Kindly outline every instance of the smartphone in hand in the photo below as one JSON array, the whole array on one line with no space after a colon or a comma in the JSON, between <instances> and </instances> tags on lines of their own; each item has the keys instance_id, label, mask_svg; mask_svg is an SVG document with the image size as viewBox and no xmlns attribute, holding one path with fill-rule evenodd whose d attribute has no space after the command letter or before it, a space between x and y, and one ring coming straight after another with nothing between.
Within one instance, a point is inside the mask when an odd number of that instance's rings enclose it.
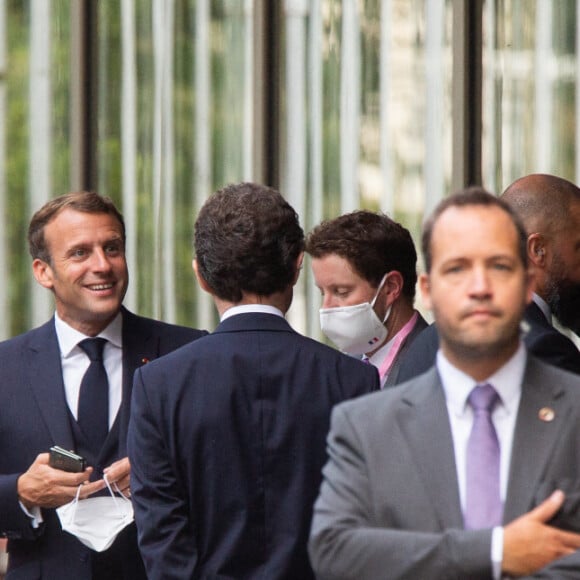
<instances>
[{"instance_id":1,"label":"smartphone in hand","mask_svg":"<svg viewBox=\"0 0 580 580\"><path fill-rule=\"evenodd\" d=\"M49 465L54 468L74 473L83 472L86 468L86 460L81 456L58 446L54 446L50 448Z\"/></svg>"}]
</instances>

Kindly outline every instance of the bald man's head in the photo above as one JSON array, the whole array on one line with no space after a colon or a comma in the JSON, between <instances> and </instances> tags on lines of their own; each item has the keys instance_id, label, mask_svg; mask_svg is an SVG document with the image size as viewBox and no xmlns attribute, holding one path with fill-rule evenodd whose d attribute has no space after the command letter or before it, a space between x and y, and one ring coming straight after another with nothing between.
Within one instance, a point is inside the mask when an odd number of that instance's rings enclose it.
<instances>
[{"instance_id":1,"label":"bald man's head","mask_svg":"<svg viewBox=\"0 0 580 580\"><path fill-rule=\"evenodd\" d=\"M580 312L580 189L574 184L562 178L546 174L531 174L515 181L502 193L502 199L510 205L521 218L528 236L528 255L534 268L536 280L536 293L548 302L554 315L566 326L576 329L579 323Z\"/></svg>"},{"instance_id":2,"label":"bald man's head","mask_svg":"<svg viewBox=\"0 0 580 580\"><path fill-rule=\"evenodd\" d=\"M567 225L569 218L569 210L572 203L580 201L580 189L574 184L562 178L546 174L531 174L515 181L503 192L502 197L520 216L528 233L540 232L550 237Z\"/></svg>"}]
</instances>

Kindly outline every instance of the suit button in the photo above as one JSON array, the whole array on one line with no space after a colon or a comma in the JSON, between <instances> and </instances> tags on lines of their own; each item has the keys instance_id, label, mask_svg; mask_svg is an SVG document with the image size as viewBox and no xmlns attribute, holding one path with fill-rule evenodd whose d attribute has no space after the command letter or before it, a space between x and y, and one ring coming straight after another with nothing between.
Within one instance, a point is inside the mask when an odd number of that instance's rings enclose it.
<instances>
[{"instance_id":1,"label":"suit button","mask_svg":"<svg viewBox=\"0 0 580 580\"><path fill-rule=\"evenodd\" d=\"M88 553L85 553L80 556L80 561L83 563L87 563L89 559L89 557Z\"/></svg>"}]
</instances>

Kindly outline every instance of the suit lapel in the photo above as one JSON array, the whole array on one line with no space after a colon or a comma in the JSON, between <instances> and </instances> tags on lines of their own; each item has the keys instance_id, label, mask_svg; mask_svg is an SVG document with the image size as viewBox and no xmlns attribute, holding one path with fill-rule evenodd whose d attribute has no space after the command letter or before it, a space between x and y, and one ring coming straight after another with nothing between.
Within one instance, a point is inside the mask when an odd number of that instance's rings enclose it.
<instances>
[{"instance_id":1,"label":"suit lapel","mask_svg":"<svg viewBox=\"0 0 580 580\"><path fill-rule=\"evenodd\" d=\"M441 529L456 528L463 528L463 517L460 503L453 443L447 408L443 390L437 371L434 367L426 375L419 377L402 401L408 405L399 416L400 427L411 447L411 456L417 464L424 486L440 524Z\"/></svg>"},{"instance_id":2,"label":"suit lapel","mask_svg":"<svg viewBox=\"0 0 580 580\"><path fill-rule=\"evenodd\" d=\"M126 439L130 415L130 403L132 391L134 372L140 367L158 357L159 349L159 337L153 336L152 325L142 324L138 318L123 307L122 311L123 319L122 335L123 349L123 388L122 402L116 422L119 422L119 455L123 458L126 454ZM108 440L106 447L117 442Z\"/></svg>"},{"instance_id":3,"label":"suit lapel","mask_svg":"<svg viewBox=\"0 0 580 580\"><path fill-rule=\"evenodd\" d=\"M544 379L542 365L529 356L523 382L521 398L516 423L512 448L508 486L504 514L504 522L508 522L528 511L533 507L533 501L538 485L542 479L561 431L568 420L569 410L563 391L556 385L551 384L548 378ZM541 408L553 410L553 420L541 420L539 416Z\"/></svg>"},{"instance_id":4,"label":"suit lapel","mask_svg":"<svg viewBox=\"0 0 580 580\"><path fill-rule=\"evenodd\" d=\"M33 332L25 353L28 362L27 371L28 377L27 381L37 402L40 414L50 433L54 444L70 449L74 449L74 440L71 428L62 375L61 358L53 319Z\"/></svg>"},{"instance_id":5,"label":"suit lapel","mask_svg":"<svg viewBox=\"0 0 580 580\"><path fill-rule=\"evenodd\" d=\"M541 309L536 303L532 301L526 308L524 315L524 320L530 323L534 323L549 329L553 328L549 320L545 316Z\"/></svg>"}]
</instances>

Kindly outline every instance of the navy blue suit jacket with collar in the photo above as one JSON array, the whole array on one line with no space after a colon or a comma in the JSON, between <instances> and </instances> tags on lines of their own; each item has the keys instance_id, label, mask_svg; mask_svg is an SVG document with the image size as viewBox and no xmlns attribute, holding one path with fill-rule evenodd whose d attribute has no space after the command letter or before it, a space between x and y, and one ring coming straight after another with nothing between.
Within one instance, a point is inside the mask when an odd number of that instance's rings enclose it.
<instances>
[{"instance_id":1,"label":"navy blue suit jacket with collar","mask_svg":"<svg viewBox=\"0 0 580 580\"><path fill-rule=\"evenodd\" d=\"M524 314L524 323L528 326L522 339L530 353L547 363L576 374L580 374L580 352L571 340L551 325L537 305L533 301L527 307ZM439 347L439 340L436 325L432 324L417 336L401 359L399 373L397 379L397 384L407 381L423 373L434 365L437 351Z\"/></svg>"},{"instance_id":2,"label":"navy blue suit jacket with collar","mask_svg":"<svg viewBox=\"0 0 580 580\"><path fill-rule=\"evenodd\" d=\"M326 459L325 444L332 406L338 402L378 389L378 374L373 367L295 332L282 317L261 313L245 313L224 320L212 334L136 371L128 442L132 471L131 485L140 545L150 580L191 579L314 579L306 551L313 504L321 481L321 469Z\"/></svg>"},{"instance_id":3,"label":"navy blue suit jacket with collar","mask_svg":"<svg viewBox=\"0 0 580 580\"><path fill-rule=\"evenodd\" d=\"M92 553L74 537L62 531L54 510L42 510L44 523L35 531L18 503L17 482L19 476L28 469L39 453L47 452L53 444L73 450L74 442L64 390L58 343L53 319L42 326L0 344L0 533L9 538L9 579L34 578L68 580L90 580ZM123 400L117 419L119 423L118 439L108 438L102 455L110 462L126 456L126 439L133 374L135 369L207 333L136 316L123 308ZM133 538L126 541L128 578L143 578L137 570L141 563L131 572L131 560L138 559L134 529ZM123 540L120 535L113 547L123 551ZM131 535L128 527L126 537Z\"/></svg>"}]
</instances>

